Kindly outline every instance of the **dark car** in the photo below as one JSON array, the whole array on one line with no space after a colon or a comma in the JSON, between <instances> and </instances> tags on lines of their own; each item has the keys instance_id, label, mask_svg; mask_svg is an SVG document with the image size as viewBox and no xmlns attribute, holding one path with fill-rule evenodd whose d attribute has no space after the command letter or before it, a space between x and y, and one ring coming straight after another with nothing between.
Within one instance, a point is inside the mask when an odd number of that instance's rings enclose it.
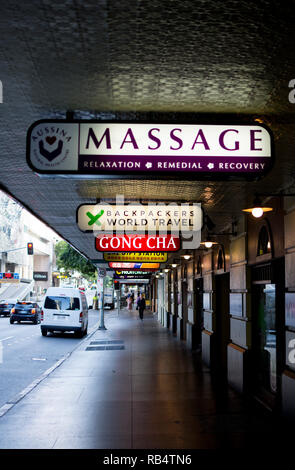
<instances>
[{"instance_id":1,"label":"dark car","mask_svg":"<svg viewBox=\"0 0 295 470\"><path fill-rule=\"evenodd\" d=\"M9 316L10 316L11 310L15 305L15 303L12 303L8 301L1 301L0 304L0 315Z\"/></svg>"},{"instance_id":2,"label":"dark car","mask_svg":"<svg viewBox=\"0 0 295 470\"><path fill-rule=\"evenodd\" d=\"M35 324L40 323L41 309L37 303L28 301L22 301L24 302L19 302L15 304L14 308L12 308L10 315L10 323L12 324L16 321L20 322L23 321L30 321Z\"/></svg>"}]
</instances>

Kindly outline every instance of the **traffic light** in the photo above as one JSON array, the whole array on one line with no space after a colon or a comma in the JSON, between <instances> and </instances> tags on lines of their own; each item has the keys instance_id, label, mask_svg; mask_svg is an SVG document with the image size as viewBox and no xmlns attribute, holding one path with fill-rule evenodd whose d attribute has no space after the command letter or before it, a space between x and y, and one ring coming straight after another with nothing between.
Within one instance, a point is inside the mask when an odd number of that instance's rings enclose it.
<instances>
[{"instance_id":1,"label":"traffic light","mask_svg":"<svg viewBox=\"0 0 295 470\"><path fill-rule=\"evenodd\" d=\"M27 242L27 254L29 255L33 255L33 243L29 242L28 244Z\"/></svg>"},{"instance_id":2,"label":"traffic light","mask_svg":"<svg viewBox=\"0 0 295 470\"><path fill-rule=\"evenodd\" d=\"M114 283L114 288L115 290L119 290L120 289L120 285L119 282L115 280Z\"/></svg>"}]
</instances>

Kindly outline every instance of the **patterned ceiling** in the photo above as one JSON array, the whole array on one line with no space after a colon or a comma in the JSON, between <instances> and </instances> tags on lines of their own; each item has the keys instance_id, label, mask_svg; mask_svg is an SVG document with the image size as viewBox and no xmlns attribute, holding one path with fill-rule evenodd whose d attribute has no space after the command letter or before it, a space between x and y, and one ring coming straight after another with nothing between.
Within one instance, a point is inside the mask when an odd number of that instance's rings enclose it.
<instances>
[{"instance_id":1,"label":"patterned ceiling","mask_svg":"<svg viewBox=\"0 0 295 470\"><path fill-rule=\"evenodd\" d=\"M3 84L3 102L0 106L0 180L2 187L29 208L90 259L97 258L92 236L81 233L76 226L76 208L83 203L92 203L101 198L111 200L118 194L123 194L126 199L139 200L201 201L220 231L252 198L254 192L275 192L282 189L294 192L295 162L294 154L295 134L295 105L288 101L288 82L295 77L295 2L258 0L254 1L227 0L222 2L206 0L63 0L29 0L25 2L12 0L0 3L0 79ZM267 123L274 133L276 162L270 174L258 182L204 182L173 180L84 180L40 178L28 168L25 157L27 128L37 119L64 118L68 110L74 111L76 118L84 119L123 120L161 122L252 122L256 117Z\"/></svg>"}]
</instances>

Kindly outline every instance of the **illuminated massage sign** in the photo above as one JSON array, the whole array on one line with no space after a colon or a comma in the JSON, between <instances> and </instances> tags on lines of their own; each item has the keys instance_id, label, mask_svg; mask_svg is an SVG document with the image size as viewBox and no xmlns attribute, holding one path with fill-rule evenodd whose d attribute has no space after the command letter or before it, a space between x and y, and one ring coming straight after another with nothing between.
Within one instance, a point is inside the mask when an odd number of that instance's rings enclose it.
<instances>
[{"instance_id":1,"label":"illuminated massage sign","mask_svg":"<svg viewBox=\"0 0 295 470\"><path fill-rule=\"evenodd\" d=\"M82 175L94 176L99 174L112 176L121 175L155 175L159 177L167 175L200 179L209 178L226 179L228 175L253 179L266 173L272 167L272 140L269 129L257 124L249 125L158 124L94 122L38 121L32 125L28 132L27 149L27 163L36 173L61 175L68 174L78 177Z\"/></svg>"},{"instance_id":2,"label":"illuminated massage sign","mask_svg":"<svg viewBox=\"0 0 295 470\"><path fill-rule=\"evenodd\" d=\"M124 252L128 251L133 252L140 251L153 251L160 252L158 251L169 252L178 251L180 248L180 238L172 235L159 236L143 235L109 235L100 235L95 238L95 246L98 251L107 252Z\"/></svg>"}]
</instances>

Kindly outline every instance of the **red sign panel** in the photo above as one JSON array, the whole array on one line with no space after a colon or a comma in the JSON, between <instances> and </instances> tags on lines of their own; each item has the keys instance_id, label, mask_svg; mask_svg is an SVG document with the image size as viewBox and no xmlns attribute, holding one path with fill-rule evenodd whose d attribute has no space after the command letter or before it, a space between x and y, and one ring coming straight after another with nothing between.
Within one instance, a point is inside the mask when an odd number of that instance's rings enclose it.
<instances>
[{"instance_id":1,"label":"red sign panel","mask_svg":"<svg viewBox=\"0 0 295 470\"><path fill-rule=\"evenodd\" d=\"M95 240L95 244L96 250L106 252L149 252L153 251L158 252L162 252L178 251L180 248L180 238L172 235L167 235L163 236L159 235L118 235L106 235L99 235Z\"/></svg>"}]
</instances>

